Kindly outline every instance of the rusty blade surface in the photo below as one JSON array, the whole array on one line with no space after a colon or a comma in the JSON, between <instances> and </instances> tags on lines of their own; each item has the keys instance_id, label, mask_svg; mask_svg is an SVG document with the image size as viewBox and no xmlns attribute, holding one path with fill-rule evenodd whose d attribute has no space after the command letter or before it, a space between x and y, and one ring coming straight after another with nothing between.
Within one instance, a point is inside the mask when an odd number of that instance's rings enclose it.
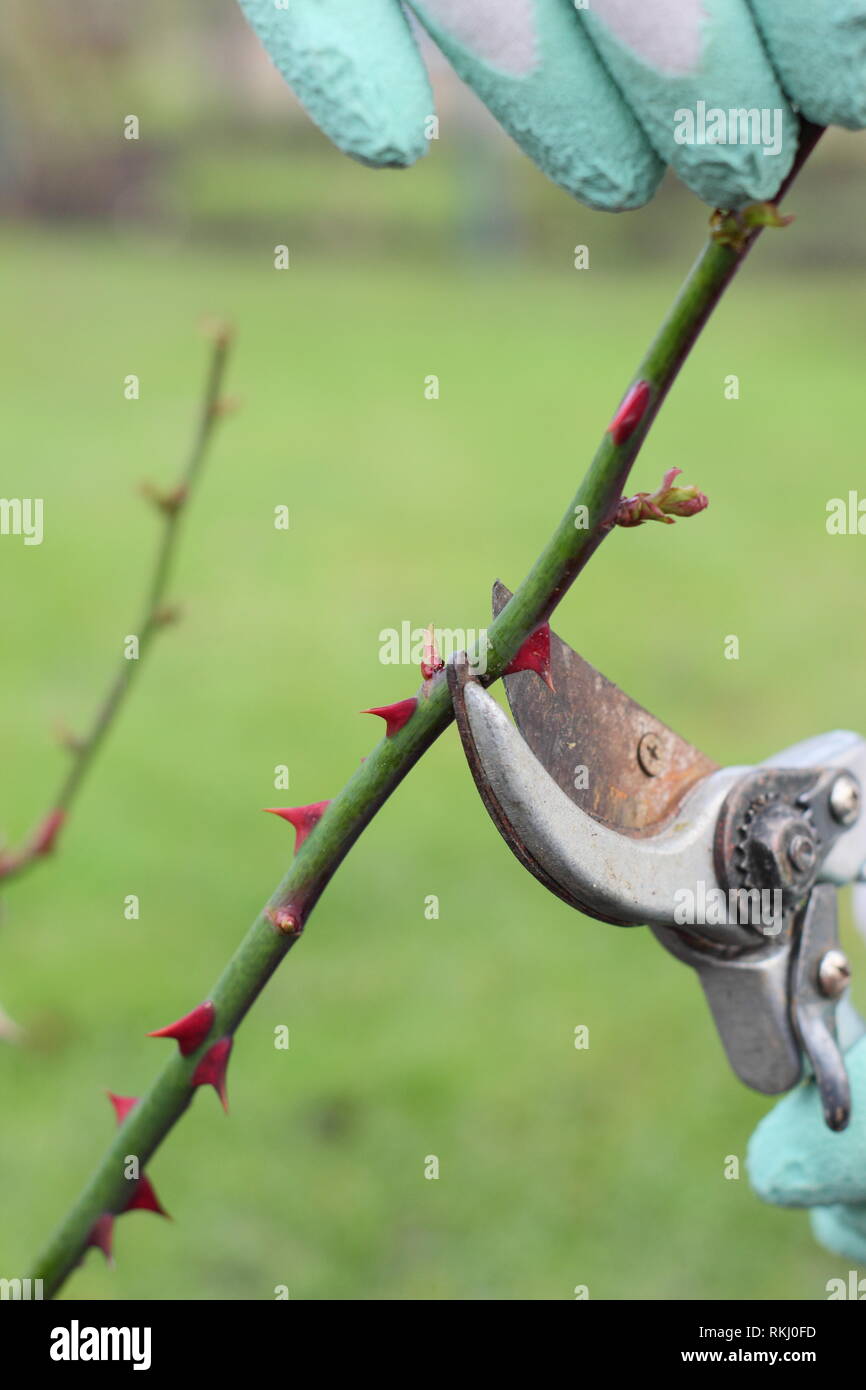
<instances>
[{"instance_id":1,"label":"rusty blade surface","mask_svg":"<svg viewBox=\"0 0 866 1390\"><path fill-rule=\"evenodd\" d=\"M531 671L504 677L509 704L522 736L557 784L581 809L602 824L633 837L654 834L675 816L686 794L701 780L718 769L718 765L641 707L551 631L551 671L555 694ZM498 580L493 589L493 612L497 616L512 595Z\"/></svg>"}]
</instances>

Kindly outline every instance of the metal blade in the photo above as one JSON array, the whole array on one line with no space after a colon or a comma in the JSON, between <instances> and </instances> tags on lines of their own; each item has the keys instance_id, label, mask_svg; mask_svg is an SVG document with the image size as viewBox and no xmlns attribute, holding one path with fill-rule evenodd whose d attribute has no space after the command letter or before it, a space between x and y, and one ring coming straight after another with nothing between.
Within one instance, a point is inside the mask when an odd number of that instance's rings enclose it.
<instances>
[{"instance_id":1,"label":"metal blade","mask_svg":"<svg viewBox=\"0 0 866 1390\"><path fill-rule=\"evenodd\" d=\"M727 768L704 780L681 809L680 815L655 837L627 837L587 815L558 786L529 747L516 726L478 680L471 677L465 653L460 653L448 665L448 676L457 725L471 771L488 812L514 855L549 889L586 914L623 926L651 923L666 927L673 922L679 895L686 889L696 898L702 886L716 886L712 831L723 803L741 770ZM741 928L723 924L704 929L726 947L750 940Z\"/></svg>"},{"instance_id":2,"label":"metal blade","mask_svg":"<svg viewBox=\"0 0 866 1390\"><path fill-rule=\"evenodd\" d=\"M719 766L646 711L551 632L551 670L555 694L531 671L504 677L509 704L522 736L554 780L572 801L599 823L635 838L653 834L673 818L688 792ZM493 611L496 616L511 598L511 592L498 580L493 589Z\"/></svg>"}]
</instances>

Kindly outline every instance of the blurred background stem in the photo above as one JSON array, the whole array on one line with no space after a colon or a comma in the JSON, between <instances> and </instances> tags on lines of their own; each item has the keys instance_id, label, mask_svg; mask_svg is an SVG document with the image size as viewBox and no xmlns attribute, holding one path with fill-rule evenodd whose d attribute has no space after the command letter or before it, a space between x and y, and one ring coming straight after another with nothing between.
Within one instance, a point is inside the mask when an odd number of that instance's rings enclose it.
<instances>
[{"instance_id":1,"label":"blurred background stem","mask_svg":"<svg viewBox=\"0 0 866 1390\"><path fill-rule=\"evenodd\" d=\"M154 635L176 617L175 611L164 606L167 588L172 573L184 515L203 466L216 423L227 408L221 394L231 339L229 328L219 324L212 329L212 347L197 427L187 462L174 488L163 492L150 485L142 489L164 519L142 613L132 634L138 643L135 657L123 651L116 674L85 735L64 738L71 761L49 810L19 850L0 851L0 880L4 885L43 860L56 847L56 841L84 781L139 672Z\"/></svg>"}]
</instances>

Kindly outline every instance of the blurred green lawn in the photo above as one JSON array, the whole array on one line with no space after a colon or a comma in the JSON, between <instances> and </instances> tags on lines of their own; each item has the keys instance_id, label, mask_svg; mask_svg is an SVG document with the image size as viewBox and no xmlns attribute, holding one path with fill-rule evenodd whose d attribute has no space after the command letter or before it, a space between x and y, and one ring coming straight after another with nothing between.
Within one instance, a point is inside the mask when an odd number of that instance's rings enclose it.
<instances>
[{"instance_id":1,"label":"blurred green lawn","mask_svg":"<svg viewBox=\"0 0 866 1390\"><path fill-rule=\"evenodd\" d=\"M45 497L45 544L2 538L2 825L16 840L42 812L61 765L51 722L84 723L135 619L156 529L136 484L172 481L189 438L206 353L195 327L205 311L232 314L240 332L230 385L244 405L225 425L189 519L175 587L185 618L161 638L53 861L8 891L0 935L0 1003L30 1031L28 1045L0 1050L1 1274L22 1275L110 1137L114 1120L104 1090L140 1094L166 1056L166 1044L143 1037L200 1001L288 861L291 832L258 809L274 803L273 766L290 765L292 803L332 795L380 734L358 710L412 693L417 673L379 664L379 630L393 626L483 626L493 577L518 583L561 513L677 283L668 270L625 274L596 247L590 273L353 260L351 247L274 272L269 245L232 253L142 239L89 239L32 231L3 239L4 495ZM296 1299L569 1299L579 1283L596 1299L823 1298L826 1280L847 1267L814 1246L803 1214L770 1210L722 1172L768 1105L729 1074L695 979L640 930L627 933L578 917L521 871L486 818L450 732L415 771L344 864L300 943L239 1034L230 1070L231 1118L206 1093L149 1167L172 1224L137 1214L118 1224L115 1271L92 1252L66 1292L87 1299L269 1299L282 1283ZM865 539L825 534L825 503L861 481L864 288L834 274L769 277L774 242L766 237L688 366L633 476L646 489L675 463L710 495L711 509L694 520L615 535L563 603L557 628L610 676L718 759L747 762L828 727L863 727L866 654L861 625ZM141 401L123 400L123 377L140 374ZM273 507L291 507L291 531L273 529ZM141 895L140 922L122 915L128 893ZM426 895L440 896L440 921L424 920ZM740 660L723 659L726 635L740 636ZM424 377L436 373L442 398L424 400ZM589 1051L572 1047L579 1023L590 1026ZM278 1024L290 1027L290 1051L273 1048ZM740 400L723 397L729 373L740 376ZM440 1180L424 1180L429 1154L440 1158Z\"/></svg>"}]
</instances>

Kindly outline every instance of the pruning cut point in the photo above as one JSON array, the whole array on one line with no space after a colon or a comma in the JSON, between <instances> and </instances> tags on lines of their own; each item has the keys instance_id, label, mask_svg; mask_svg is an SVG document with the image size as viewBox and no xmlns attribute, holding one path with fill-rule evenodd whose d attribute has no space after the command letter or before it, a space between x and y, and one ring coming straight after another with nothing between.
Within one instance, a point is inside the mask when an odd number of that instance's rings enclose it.
<instances>
[{"instance_id":1,"label":"pruning cut point","mask_svg":"<svg viewBox=\"0 0 866 1390\"><path fill-rule=\"evenodd\" d=\"M285 808L264 808L267 813L277 815L290 823L296 830L295 853L299 850L306 839L315 827L330 804L329 800L302 806Z\"/></svg>"},{"instance_id":2,"label":"pruning cut point","mask_svg":"<svg viewBox=\"0 0 866 1390\"><path fill-rule=\"evenodd\" d=\"M126 1097L117 1095L109 1091L106 1093L114 1109L118 1125L122 1124L130 1112L138 1102L138 1097Z\"/></svg>"},{"instance_id":3,"label":"pruning cut point","mask_svg":"<svg viewBox=\"0 0 866 1390\"><path fill-rule=\"evenodd\" d=\"M54 735L59 746L70 753L76 754L81 752L86 745L86 740L78 736L62 722L55 723Z\"/></svg>"},{"instance_id":4,"label":"pruning cut point","mask_svg":"<svg viewBox=\"0 0 866 1390\"><path fill-rule=\"evenodd\" d=\"M180 619L182 609L176 605L165 605L154 610L151 620L154 627L162 627L171 625L177 623Z\"/></svg>"},{"instance_id":5,"label":"pruning cut point","mask_svg":"<svg viewBox=\"0 0 866 1390\"><path fill-rule=\"evenodd\" d=\"M550 668L550 628L548 623L544 623L527 638L512 661L505 669L504 674L508 675L524 671L533 671L545 682L551 691L555 693Z\"/></svg>"},{"instance_id":6,"label":"pruning cut point","mask_svg":"<svg viewBox=\"0 0 866 1390\"><path fill-rule=\"evenodd\" d=\"M212 1085L217 1092L224 1109L228 1114L228 1105L226 1087L226 1073L233 1042L232 1036L227 1036L214 1043L198 1063L191 1082L192 1086Z\"/></svg>"},{"instance_id":7,"label":"pruning cut point","mask_svg":"<svg viewBox=\"0 0 866 1390\"><path fill-rule=\"evenodd\" d=\"M126 1212L134 1210L142 1210L149 1211L162 1216L167 1219L171 1219L168 1213L162 1206L148 1177L143 1174L134 1188L132 1196L124 1209Z\"/></svg>"},{"instance_id":8,"label":"pruning cut point","mask_svg":"<svg viewBox=\"0 0 866 1390\"><path fill-rule=\"evenodd\" d=\"M414 714L418 703L417 696L393 704L380 707L375 707L362 711L382 718L386 724L386 738L391 738L405 726Z\"/></svg>"},{"instance_id":9,"label":"pruning cut point","mask_svg":"<svg viewBox=\"0 0 866 1390\"><path fill-rule=\"evenodd\" d=\"M150 1037L167 1037L177 1040L181 1055L185 1056L195 1051L202 1044L213 1025L215 1012L213 1004L209 1001L205 1001L185 1016L170 1025L147 1034Z\"/></svg>"},{"instance_id":10,"label":"pruning cut point","mask_svg":"<svg viewBox=\"0 0 866 1390\"><path fill-rule=\"evenodd\" d=\"M650 400L651 388L647 381L639 381L630 388L622 402L608 428L615 445L620 445L626 442L643 418Z\"/></svg>"},{"instance_id":11,"label":"pruning cut point","mask_svg":"<svg viewBox=\"0 0 866 1390\"><path fill-rule=\"evenodd\" d=\"M204 335L212 341L215 346L225 348L230 344L234 336L234 325L228 321L215 317L207 316L202 320L201 327Z\"/></svg>"},{"instance_id":12,"label":"pruning cut point","mask_svg":"<svg viewBox=\"0 0 866 1390\"><path fill-rule=\"evenodd\" d=\"M48 814L35 832L31 850L32 855L37 856L46 855L54 850L57 838L66 818L66 812L61 809L56 809Z\"/></svg>"},{"instance_id":13,"label":"pruning cut point","mask_svg":"<svg viewBox=\"0 0 866 1390\"><path fill-rule=\"evenodd\" d=\"M431 623L425 631L422 661L420 665L421 674L424 681L428 681L438 672L444 670L445 663L440 654L436 642L434 625Z\"/></svg>"},{"instance_id":14,"label":"pruning cut point","mask_svg":"<svg viewBox=\"0 0 866 1390\"><path fill-rule=\"evenodd\" d=\"M170 491L161 490L149 481L146 481L140 485L140 493L159 510L167 515L173 515L180 510L187 498L188 490L186 486L182 484Z\"/></svg>"},{"instance_id":15,"label":"pruning cut point","mask_svg":"<svg viewBox=\"0 0 866 1390\"><path fill-rule=\"evenodd\" d=\"M270 908L266 910L266 916L281 934L293 936L298 936L302 933L303 925L299 917L290 909L284 907Z\"/></svg>"},{"instance_id":16,"label":"pruning cut point","mask_svg":"<svg viewBox=\"0 0 866 1390\"><path fill-rule=\"evenodd\" d=\"M112 1251L115 1216L110 1213L106 1213L97 1218L88 1235L85 1245L85 1249L94 1246L102 1251L109 1265L113 1265Z\"/></svg>"}]
</instances>

